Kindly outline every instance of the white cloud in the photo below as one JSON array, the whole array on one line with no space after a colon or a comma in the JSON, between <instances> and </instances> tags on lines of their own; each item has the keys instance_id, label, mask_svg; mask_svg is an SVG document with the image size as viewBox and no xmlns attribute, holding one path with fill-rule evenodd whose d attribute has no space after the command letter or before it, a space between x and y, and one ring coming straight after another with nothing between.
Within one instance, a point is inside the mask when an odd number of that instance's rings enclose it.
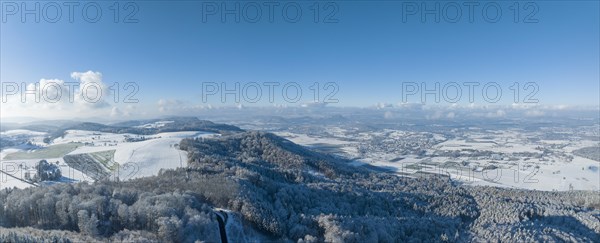
<instances>
[{"instance_id":1,"label":"white cloud","mask_svg":"<svg viewBox=\"0 0 600 243\"><path fill-rule=\"evenodd\" d=\"M82 104L90 108L100 108L107 107L108 103L104 100L111 94L109 90L102 80L102 74L99 72L88 71L86 72L72 72L71 77L76 80L80 81L79 86L79 92L75 97L78 103Z\"/></svg>"},{"instance_id":2,"label":"white cloud","mask_svg":"<svg viewBox=\"0 0 600 243\"><path fill-rule=\"evenodd\" d=\"M519 103L518 103L513 103L511 106L512 109L521 110L525 110L535 108L539 106L538 104Z\"/></svg>"},{"instance_id":3,"label":"white cloud","mask_svg":"<svg viewBox=\"0 0 600 243\"><path fill-rule=\"evenodd\" d=\"M163 113L164 112L176 110L181 110L184 106L183 107L184 102L180 100L174 99L159 99L159 100L157 103L158 108L159 112Z\"/></svg>"},{"instance_id":4,"label":"white cloud","mask_svg":"<svg viewBox=\"0 0 600 243\"><path fill-rule=\"evenodd\" d=\"M71 77L76 81L66 81L58 79L41 79L37 82L31 83L13 83L15 87L18 87L18 93L10 95L6 94L6 102L3 102L1 108L2 116L26 116L54 118L59 117L88 116L100 116L104 111L107 116L111 112L106 98L109 94L106 84L102 80L102 74L99 72L88 71L86 72L72 72Z\"/></svg>"},{"instance_id":5,"label":"white cloud","mask_svg":"<svg viewBox=\"0 0 600 243\"><path fill-rule=\"evenodd\" d=\"M112 109L110 115L112 117L119 117L123 116L123 112L117 107L112 107Z\"/></svg>"},{"instance_id":6,"label":"white cloud","mask_svg":"<svg viewBox=\"0 0 600 243\"><path fill-rule=\"evenodd\" d=\"M381 103L377 103L376 106L377 109L392 108L393 108L393 104L380 102Z\"/></svg>"},{"instance_id":7,"label":"white cloud","mask_svg":"<svg viewBox=\"0 0 600 243\"><path fill-rule=\"evenodd\" d=\"M328 103L322 102L308 102L300 105L301 107L306 108L320 108L324 107L328 105Z\"/></svg>"},{"instance_id":8,"label":"white cloud","mask_svg":"<svg viewBox=\"0 0 600 243\"><path fill-rule=\"evenodd\" d=\"M431 115L427 115L426 118L429 119L435 120L438 119L442 118L443 116L444 115L442 110L435 110L433 114Z\"/></svg>"},{"instance_id":9,"label":"white cloud","mask_svg":"<svg viewBox=\"0 0 600 243\"><path fill-rule=\"evenodd\" d=\"M486 117L489 118L499 118L504 117L506 116L506 112L504 110L500 109L499 109L497 110L495 111L497 112L490 112L486 114Z\"/></svg>"},{"instance_id":10,"label":"white cloud","mask_svg":"<svg viewBox=\"0 0 600 243\"><path fill-rule=\"evenodd\" d=\"M537 117L544 116L545 114L545 112L538 110L529 110L525 112L525 115L529 117Z\"/></svg>"},{"instance_id":11,"label":"white cloud","mask_svg":"<svg viewBox=\"0 0 600 243\"><path fill-rule=\"evenodd\" d=\"M71 78L78 80L83 84L88 83L102 83L102 74L99 72L94 72L90 70L91 71L83 72L72 72L71 74Z\"/></svg>"},{"instance_id":12,"label":"white cloud","mask_svg":"<svg viewBox=\"0 0 600 243\"><path fill-rule=\"evenodd\" d=\"M420 103L398 103L396 107L401 109L416 110L421 110L425 108L424 104Z\"/></svg>"}]
</instances>

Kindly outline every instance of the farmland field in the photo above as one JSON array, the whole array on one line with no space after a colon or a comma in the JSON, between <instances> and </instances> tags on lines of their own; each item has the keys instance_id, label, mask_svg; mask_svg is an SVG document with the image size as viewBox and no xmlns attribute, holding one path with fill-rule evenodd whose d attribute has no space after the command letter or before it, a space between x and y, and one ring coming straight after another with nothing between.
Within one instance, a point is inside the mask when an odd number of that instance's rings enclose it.
<instances>
[{"instance_id":1,"label":"farmland field","mask_svg":"<svg viewBox=\"0 0 600 243\"><path fill-rule=\"evenodd\" d=\"M53 145L43 148L35 150L29 151L21 151L13 153L6 155L4 159L7 160L32 159L60 158L72 151L83 145L79 143L67 143L65 144L61 144Z\"/></svg>"}]
</instances>

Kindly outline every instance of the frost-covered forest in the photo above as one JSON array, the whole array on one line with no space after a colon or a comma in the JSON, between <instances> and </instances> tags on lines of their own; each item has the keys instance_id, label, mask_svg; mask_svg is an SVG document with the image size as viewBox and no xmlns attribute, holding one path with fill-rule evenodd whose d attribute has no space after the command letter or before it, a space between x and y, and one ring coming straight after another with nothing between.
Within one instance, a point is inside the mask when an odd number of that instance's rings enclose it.
<instances>
[{"instance_id":1,"label":"frost-covered forest","mask_svg":"<svg viewBox=\"0 0 600 243\"><path fill-rule=\"evenodd\" d=\"M160 175L125 181L100 181L93 183L64 184L0 192L0 242L27 241L77 242L81 241L240 242L456 242L489 241L496 242L563 241L600 242L600 195L594 192L575 191L567 192L548 192L482 187L463 186L440 175L423 174L413 179L348 165L346 160L312 151L269 133L257 132L241 132L211 139L199 138L182 140L179 147L188 152L188 168L161 171Z\"/></svg>"}]
</instances>

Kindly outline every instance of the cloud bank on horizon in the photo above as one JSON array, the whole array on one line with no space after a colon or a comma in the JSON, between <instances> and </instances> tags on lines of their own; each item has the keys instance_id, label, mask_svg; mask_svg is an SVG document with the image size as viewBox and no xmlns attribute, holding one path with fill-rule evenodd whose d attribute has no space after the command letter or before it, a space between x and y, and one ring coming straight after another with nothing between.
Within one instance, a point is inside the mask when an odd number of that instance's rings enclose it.
<instances>
[{"instance_id":1,"label":"cloud bank on horizon","mask_svg":"<svg viewBox=\"0 0 600 243\"><path fill-rule=\"evenodd\" d=\"M118 120L156 117L161 116L175 116L198 115L223 112L244 114L259 110L263 114L289 112L297 114L338 110L370 110L381 113L383 119L395 119L405 117L408 113L427 120L447 120L477 118L497 119L511 117L531 118L548 116L553 117L562 116L565 112L580 111L600 111L600 106L532 103L463 103L435 102L431 104L424 102L383 102L361 107L346 106L342 103L311 102L247 104L242 103L220 103L220 96L216 96L215 104L205 104L199 99L195 101L168 98L146 101L136 97L139 88L133 84L106 83L101 72L89 70L82 72L71 72L71 80L53 79L42 79L33 83L2 83L2 96L1 117L5 119L29 118L52 119L72 119L101 118L107 120ZM229 89L229 97L231 101L235 97Z\"/></svg>"}]
</instances>

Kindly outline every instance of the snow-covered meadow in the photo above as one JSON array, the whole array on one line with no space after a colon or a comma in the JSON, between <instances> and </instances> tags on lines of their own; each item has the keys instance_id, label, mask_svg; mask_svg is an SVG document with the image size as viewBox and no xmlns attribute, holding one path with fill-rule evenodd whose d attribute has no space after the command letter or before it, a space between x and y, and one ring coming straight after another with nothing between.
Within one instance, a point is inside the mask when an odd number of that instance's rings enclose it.
<instances>
[{"instance_id":1,"label":"snow-covered meadow","mask_svg":"<svg viewBox=\"0 0 600 243\"><path fill-rule=\"evenodd\" d=\"M496 130L486 130L478 129L466 132L461 136L445 139L443 135L425 132L419 138L418 133L405 131L384 129L379 132L352 134L344 133L344 129L338 128L335 136L326 133L320 136L289 132L281 132L275 133L294 142L308 147L323 146L335 146L342 156L352 160L351 164L355 166L374 166L404 176L415 177L417 172L436 173L448 175L455 181L466 184L516 188L547 191L588 190L600 190L600 162L575 155L573 151L584 147L598 146L598 142L582 139L536 139L540 134L530 133L516 129ZM427 143L419 141L423 136L435 141L433 146L423 146L425 153L417 155L408 147L403 147L407 142L419 145ZM375 148L359 149L363 144L375 144ZM376 146L385 146L381 150Z\"/></svg>"},{"instance_id":2,"label":"snow-covered meadow","mask_svg":"<svg viewBox=\"0 0 600 243\"><path fill-rule=\"evenodd\" d=\"M88 172L75 169L65 163L64 156L87 154L96 154L103 152L114 156L107 161L97 161L115 165L109 172L112 178L118 178L122 180L155 175L162 169L170 169L187 166L187 152L179 150L178 145L183 138L204 137L210 137L215 135L214 133L202 132L172 132L149 135L122 134L77 130L66 130L64 136L55 139L48 144L43 143L46 133L36 132L25 130L10 130L2 133L3 138L25 138L30 142L3 149L0 153L3 174L0 175L0 189L10 187L24 188L32 185L23 181L25 173L29 171L35 173L34 167L38 161L44 159L60 166L63 175L62 182L94 181ZM161 124L150 124L155 127Z\"/></svg>"}]
</instances>

